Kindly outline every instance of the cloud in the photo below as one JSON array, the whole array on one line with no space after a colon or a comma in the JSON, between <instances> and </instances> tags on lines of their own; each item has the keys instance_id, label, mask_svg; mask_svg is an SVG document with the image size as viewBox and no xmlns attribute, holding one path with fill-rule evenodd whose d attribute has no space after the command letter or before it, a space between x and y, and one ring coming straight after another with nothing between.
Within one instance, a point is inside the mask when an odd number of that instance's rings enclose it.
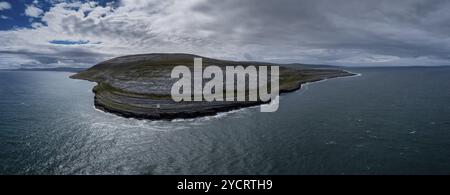
<instances>
[{"instance_id":1,"label":"cloud","mask_svg":"<svg viewBox=\"0 0 450 195\"><path fill-rule=\"evenodd\" d=\"M379 0L282 0L278 1L264 0L230 0L226 1L214 0L185 0L181 1L169 0L123 0L117 3L103 4L77 1L65 2L52 0L52 6L44 12L33 4L29 6L41 10L26 14L32 17L40 17L40 20L30 24L32 28L20 28L0 32L0 56L7 56L7 62L0 57L0 66L20 66L28 63L38 66L74 65L81 66L89 66L111 57L130 54L160 52L181 52L234 60L255 60L285 63L297 62L323 64L352 65L433 65L450 64L450 28L448 24L450 20L450 2L443 0L417 0L401 1ZM55 44L54 40L63 40L69 43L83 40L87 44ZM72 51L77 55L69 55Z\"/></svg>"},{"instance_id":2,"label":"cloud","mask_svg":"<svg viewBox=\"0 0 450 195\"><path fill-rule=\"evenodd\" d=\"M37 18L41 16L42 13L43 15L43 10L39 8L34 5L28 5L25 10L25 15L31 17Z\"/></svg>"},{"instance_id":3,"label":"cloud","mask_svg":"<svg viewBox=\"0 0 450 195\"><path fill-rule=\"evenodd\" d=\"M34 22L30 25L34 28L38 28L43 26L43 24L38 22Z\"/></svg>"},{"instance_id":4,"label":"cloud","mask_svg":"<svg viewBox=\"0 0 450 195\"><path fill-rule=\"evenodd\" d=\"M2 1L0 1L0 11L3 10L11 9L12 7L10 3Z\"/></svg>"}]
</instances>

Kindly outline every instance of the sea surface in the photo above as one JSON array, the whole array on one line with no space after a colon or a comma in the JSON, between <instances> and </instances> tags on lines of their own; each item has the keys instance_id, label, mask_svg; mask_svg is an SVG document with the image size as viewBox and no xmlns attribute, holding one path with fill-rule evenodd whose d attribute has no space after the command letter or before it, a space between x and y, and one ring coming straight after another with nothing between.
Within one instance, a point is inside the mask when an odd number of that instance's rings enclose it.
<instances>
[{"instance_id":1,"label":"sea surface","mask_svg":"<svg viewBox=\"0 0 450 195\"><path fill-rule=\"evenodd\" d=\"M436 67L430 68L418 67L414 68L354 68L348 70L362 74L360 76L334 79L308 84L298 91L281 96L280 109L274 113L260 113L258 107L247 108L215 116L186 120L164 121L154 121L127 119L96 110L93 105L92 83L68 78L72 73L58 72L36 72L0 71L0 174L450 174L450 67Z\"/></svg>"}]
</instances>

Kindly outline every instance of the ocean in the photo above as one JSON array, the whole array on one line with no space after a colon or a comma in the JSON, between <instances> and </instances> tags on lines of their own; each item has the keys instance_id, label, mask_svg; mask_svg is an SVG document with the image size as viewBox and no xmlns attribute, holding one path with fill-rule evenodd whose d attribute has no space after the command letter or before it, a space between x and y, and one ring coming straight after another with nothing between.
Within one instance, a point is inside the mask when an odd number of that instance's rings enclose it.
<instances>
[{"instance_id":1,"label":"ocean","mask_svg":"<svg viewBox=\"0 0 450 195\"><path fill-rule=\"evenodd\" d=\"M281 96L279 110L274 113L260 113L258 107L246 108L213 116L187 120L155 121L126 119L94 109L92 87L96 84L86 81L69 79L70 72L0 71L0 174L258 174L308 174L450 174L450 67L394 67L388 68L351 68L347 69L362 75L345 78L340 78L307 84L301 90Z\"/></svg>"}]
</instances>

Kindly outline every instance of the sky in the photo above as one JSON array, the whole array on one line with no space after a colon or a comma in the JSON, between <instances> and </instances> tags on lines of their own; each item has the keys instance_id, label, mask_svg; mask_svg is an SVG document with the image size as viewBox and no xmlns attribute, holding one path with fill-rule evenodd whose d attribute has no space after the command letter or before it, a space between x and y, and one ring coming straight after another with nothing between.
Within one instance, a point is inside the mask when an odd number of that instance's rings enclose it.
<instances>
[{"instance_id":1,"label":"sky","mask_svg":"<svg viewBox=\"0 0 450 195\"><path fill-rule=\"evenodd\" d=\"M106 0L99 1L63 0L0 0L0 69L9 68L66 67L89 67L107 59L123 55L147 53L190 53L214 58L234 60L263 61L278 63L300 63L354 66L415 66L450 65L450 1L446 0L262 0Z\"/></svg>"}]
</instances>

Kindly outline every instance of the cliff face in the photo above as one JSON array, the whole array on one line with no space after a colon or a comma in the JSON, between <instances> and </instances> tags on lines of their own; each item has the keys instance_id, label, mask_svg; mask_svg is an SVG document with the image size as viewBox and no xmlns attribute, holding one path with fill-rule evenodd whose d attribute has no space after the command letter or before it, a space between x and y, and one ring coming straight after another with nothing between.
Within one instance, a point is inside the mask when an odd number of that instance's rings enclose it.
<instances>
[{"instance_id":1,"label":"cliff face","mask_svg":"<svg viewBox=\"0 0 450 195\"><path fill-rule=\"evenodd\" d=\"M213 115L219 112L224 111L261 104L265 102L252 102L248 101L242 102L182 102L178 103L173 101L170 95L171 86L179 79L171 79L170 76L172 70L175 66L182 65L193 68L193 57L201 57L203 62L203 67L210 65L215 65L223 68L231 65L236 66L241 65L245 67L249 65L260 66L269 66L275 64L256 62L244 62L228 61L209 58L188 54L143 54L115 58L98 64L86 70L71 76L71 78L87 80L99 83L93 90L95 94L95 106L99 109L122 116L143 119L164 119L187 118L209 115ZM280 67L280 93L290 92L299 89L302 83L315 81L330 78L354 75L345 71L336 69L317 69L305 68L300 65L298 68L292 68Z\"/></svg>"}]
</instances>

